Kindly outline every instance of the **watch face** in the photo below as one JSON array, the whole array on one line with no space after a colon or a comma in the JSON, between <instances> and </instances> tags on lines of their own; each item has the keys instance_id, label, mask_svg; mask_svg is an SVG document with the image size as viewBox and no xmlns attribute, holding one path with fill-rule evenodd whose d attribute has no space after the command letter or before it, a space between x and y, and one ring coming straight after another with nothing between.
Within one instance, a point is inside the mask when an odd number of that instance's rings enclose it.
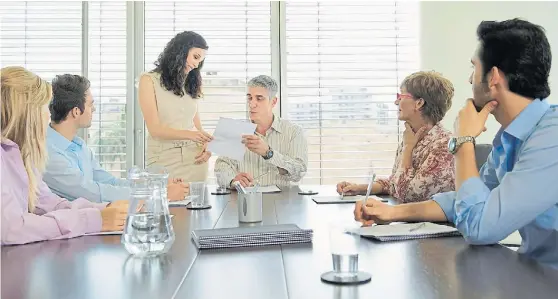
<instances>
[{"instance_id":1,"label":"watch face","mask_svg":"<svg viewBox=\"0 0 558 299\"><path fill-rule=\"evenodd\" d=\"M455 151L456 143L457 141L455 137L453 137L449 139L448 145L448 149L450 152L454 152Z\"/></svg>"}]
</instances>

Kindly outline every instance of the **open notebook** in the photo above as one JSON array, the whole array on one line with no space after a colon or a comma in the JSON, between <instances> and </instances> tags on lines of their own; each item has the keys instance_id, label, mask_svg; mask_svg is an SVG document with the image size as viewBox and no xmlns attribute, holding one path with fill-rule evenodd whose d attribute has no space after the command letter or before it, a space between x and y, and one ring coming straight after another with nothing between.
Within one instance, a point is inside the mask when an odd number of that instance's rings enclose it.
<instances>
[{"instance_id":1,"label":"open notebook","mask_svg":"<svg viewBox=\"0 0 558 299\"><path fill-rule=\"evenodd\" d=\"M312 200L318 204L334 204L351 203L355 203L364 199L366 197L364 196L347 196L341 197L341 195L325 196L320 196L314 195L313 197L312 195ZM389 200L375 196L369 196L369 198L378 200L383 202L387 202Z\"/></svg>"},{"instance_id":2,"label":"open notebook","mask_svg":"<svg viewBox=\"0 0 558 299\"><path fill-rule=\"evenodd\" d=\"M122 235L123 233L123 231L104 231L106 232L101 232L89 233L85 234L85 236L100 235ZM171 214L170 217L172 218L175 216Z\"/></svg>"},{"instance_id":3,"label":"open notebook","mask_svg":"<svg viewBox=\"0 0 558 299\"><path fill-rule=\"evenodd\" d=\"M364 227L360 229L360 235L364 237L373 238L382 241L393 241L413 239L430 238L453 236L459 236L460 234L456 228L448 226L427 222L423 222L419 223L399 223L387 225L376 225L368 227Z\"/></svg>"}]
</instances>

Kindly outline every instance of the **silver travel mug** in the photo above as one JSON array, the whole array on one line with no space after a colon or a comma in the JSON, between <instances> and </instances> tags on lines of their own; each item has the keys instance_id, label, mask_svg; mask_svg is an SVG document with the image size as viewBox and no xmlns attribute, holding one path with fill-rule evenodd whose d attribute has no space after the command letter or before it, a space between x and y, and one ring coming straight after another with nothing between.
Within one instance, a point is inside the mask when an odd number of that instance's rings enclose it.
<instances>
[{"instance_id":1,"label":"silver travel mug","mask_svg":"<svg viewBox=\"0 0 558 299\"><path fill-rule=\"evenodd\" d=\"M238 194L238 214L239 222L251 223L252 222L262 222L262 192L249 192L245 194Z\"/></svg>"}]
</instances>

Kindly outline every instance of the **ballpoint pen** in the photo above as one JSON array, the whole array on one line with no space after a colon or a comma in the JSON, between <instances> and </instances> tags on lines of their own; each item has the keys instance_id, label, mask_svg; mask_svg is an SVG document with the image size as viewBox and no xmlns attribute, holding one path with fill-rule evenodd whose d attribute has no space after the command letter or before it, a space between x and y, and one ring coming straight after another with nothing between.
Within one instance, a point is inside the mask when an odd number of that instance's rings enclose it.
<instances>
[{"instance_id":1,"label":"ballpoint pen","mask_svg":"<svg viewBox=\"0 0 558 299\"><path fill-rule=\"evenodd\" d=\"M366 195L364 200L366 201L368 198L372 190L372 187L375 180L376 175L377 174L373 173L368 186L367 188Z\"/></svg>"},{"instance_id":2,"label":"ballpoint pen","mask_svg":"<svg viewBox=\"0 0 558 299\"><path fill-rule=\"evenodd\" d=\"M254 182L255 181L260 178L270 173L272 171L269 171L265 173L257 176L257 177L254 178Z\"/></svg>"},{"instance_id":3,"label":"ballpoint pen","mask_svg":"<svg viewBox=\"0 0 558 299\"><path fill-rule=\"evenodd\" d=\"M424 222L422 223L421 223L417 225L416 226L409 229L409 232L412 232L417 230L425 226L427 224Z\"/></svg>"}]
</instances>

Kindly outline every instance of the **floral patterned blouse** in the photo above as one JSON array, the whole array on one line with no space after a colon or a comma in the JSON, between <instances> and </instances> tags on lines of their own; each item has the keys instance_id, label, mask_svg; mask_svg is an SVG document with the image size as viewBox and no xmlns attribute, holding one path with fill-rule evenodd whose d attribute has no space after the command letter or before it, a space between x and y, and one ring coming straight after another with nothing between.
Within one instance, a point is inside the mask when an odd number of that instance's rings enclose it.
<instances>
[{"instance_id":1,"label":"floral patterned blouse","mask_svg":"<svg viewBox=\"0 0 558 299\"><path fill-rule=\"evenodd\" d=\"M438 123L420 140L413 150L412 155L412 167L405 169L401 166L403 144L401 143L398 148L392 173L389 178L376 180L382 187L382 194L388 194L394 197L401 203L416 202L428 200L435 194L455 190L455 177L454 158L452 154L448 152L447 145L452 134Z\"/></svg>"}]
</instances>

